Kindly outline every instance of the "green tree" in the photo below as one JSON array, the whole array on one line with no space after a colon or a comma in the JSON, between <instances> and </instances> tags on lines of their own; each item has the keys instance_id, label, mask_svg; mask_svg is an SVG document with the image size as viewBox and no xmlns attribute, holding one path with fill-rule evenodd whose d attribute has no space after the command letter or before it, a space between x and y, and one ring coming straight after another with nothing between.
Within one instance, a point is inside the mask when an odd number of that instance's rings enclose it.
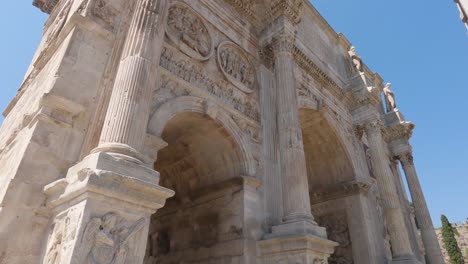
<instances>
[{"instance_id":1,"label":"green tree","mask_svg":"<svg viewBox=\"0 0 468 264\"><path fill-rule=\"evenodd\" d=\"M446 249L450 259L450 263L453 264L464 264L464 259L461 251L457 243L455 236L458 232L457 232L456 228L453 227L445 215L441 215L442 227L442 238L444 243L445 249Z\"/></svg>"}]
</instances>

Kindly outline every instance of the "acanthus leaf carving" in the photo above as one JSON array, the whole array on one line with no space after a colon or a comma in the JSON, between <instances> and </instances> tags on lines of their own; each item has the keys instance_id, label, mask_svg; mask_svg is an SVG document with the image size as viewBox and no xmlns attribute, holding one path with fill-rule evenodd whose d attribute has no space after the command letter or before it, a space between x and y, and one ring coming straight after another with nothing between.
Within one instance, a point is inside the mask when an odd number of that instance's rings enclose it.
<instances>
[{"instance_id":1,"label":"acanthus leaf carving","mask_svg":"<svg viewBox=\"0 0 468 264\"><path fill-rule=\"evenodd\" d=\"M246 93L252 93L254 89L252 89L255 84L255 67L249 60L246 54L238 46L233 43L225 41L221 43L218 47L217 59L219 67L224 75L231 83L242 91Z\"/></svg>"},{"instance_id":2,"label":"acanthus leaf carving","mask_svg":"<svg viewBox=\"0 0 468 264\"><path fill-rule=\"evenodd\" d=\"M203 61L208 60L212 55L214 48L213 41L208 29L203 20L193 9L186 5L181 3L176 3L169 8L166 26L166 33L170 40L183 52L187 55L195 59Z\"/></svg>"}]
</instances>

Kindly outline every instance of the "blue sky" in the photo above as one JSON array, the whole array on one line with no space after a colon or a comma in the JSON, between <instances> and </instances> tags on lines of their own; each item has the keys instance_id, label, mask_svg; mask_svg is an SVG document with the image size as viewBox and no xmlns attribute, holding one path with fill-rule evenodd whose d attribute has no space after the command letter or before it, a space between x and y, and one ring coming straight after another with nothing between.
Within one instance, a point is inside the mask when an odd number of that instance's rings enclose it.
<instances>
[{"instance_id":1,"label":"blue sky","mask_svg":"<svg viewBox=\"0 0 468 264\"><path fill-rule=\"evenodd\" d=\"M412 140L416 167L435 225L440 226L440 215L445 213L452 222L464 220L468 215L468 119L467 115L468 81L468 35L459 17L458 11L453 1L397 0L334 0L313 0L311 1L336 31L345 34L371 69L381 75L385 81L393 84L392 88L396 94L397 106L404 114L406 119L415 123L416 127Z\"/></svg>"},{"instance_id":2,"label":"blue sky","mask_svg":"<svg viewBox=\"0 0 468 264\"><path fill-rule=\"evenodd\" d=\"M458 12L453 1L394 0L390 1L376 0L311 0L314 5L337 31L345 34L371 69L381 74L385 81L392 82L396 96L398 108L405 114L407 120L413 121L417 126L412 140L416 165L429 207L436 226L440 225L440 214L446 214L451 221L460 221L468 217L468 120L467 116L468 80L468 35L458 16ZM0 43L0 77L2 84L0 91L0 109L4 110L10 100L14 97L41 37L42 29L46 16L31 5L32 0L6 1L3 5L5 11L0 18L0 29L3 37Z\"/></svg>"}]
</instances>

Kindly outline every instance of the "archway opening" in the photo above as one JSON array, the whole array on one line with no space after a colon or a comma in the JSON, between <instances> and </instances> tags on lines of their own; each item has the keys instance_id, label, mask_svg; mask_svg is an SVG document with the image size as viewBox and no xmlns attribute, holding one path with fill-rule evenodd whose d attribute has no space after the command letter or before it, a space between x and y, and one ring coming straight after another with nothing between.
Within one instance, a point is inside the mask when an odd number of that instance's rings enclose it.
<instances>
[{"instance_id":1,"label":"archway opening","mask_svg":"<svg viewBox=\"0 0 468 264\"><path fill-rule=\"evenodd\" d=\"M187 263L209 261L225 261L236 255L234 246L226 250L225 246L241 238L243 225L241 210L242 206L241 196L236 193L242 184L241 176L245 171L240 150L236 143L224 127L205 115L191 112L178 114L166 124L161 136L163 140L169 143L167 147L159 151L155 169L161 173L160 185L175 190L176 195L167 201L165 206L152 216L146 253L145 263L149 264L158 263Z\"/></svg>"},{"instance_id":2,"label":"archway opening","mask_svg":"<svg viewBox=\"0 0 468 264\"><path fill-rule=\"evenodd\" d=\"M301 109L300 114L308 178L309 190L311 201L311 205L314 216L319 225L327 228L328 238L341 244L336 248L334 253L329 259L329 264L342 263L353 263L353 257L352 248L348 223L349 219L345 201L347 194L343 187L351 183L354 178L354 171L346 151L336 131L321 112L309 109Z\"/></svg>"}]
</instances>

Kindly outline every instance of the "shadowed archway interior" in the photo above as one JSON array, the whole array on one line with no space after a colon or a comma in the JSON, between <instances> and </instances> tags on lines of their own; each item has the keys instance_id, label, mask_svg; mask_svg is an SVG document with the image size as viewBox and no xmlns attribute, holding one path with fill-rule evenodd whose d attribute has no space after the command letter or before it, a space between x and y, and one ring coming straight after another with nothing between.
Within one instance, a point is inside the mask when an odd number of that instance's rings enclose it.
<instances>
[{"instance_id":1,"label":"shadowed archway interior","mask_svg":"<svg viewBox=\"0 0 468 264\"><path fill-rule=\"evenodd\" d=\"M227 261L232 253L218 251L217 247L223 243L229 243L241 235L243 224L241 214L241 200L234 191L245 169L243 165L239 149L233 139L222 125L203 114L186 112L178 114L167 123L162 134L162 139L168 143L167 147L159 151L155 169L161 173L160 185L175 190L176 195L167 201L167 205L152 216L145 263L184 263L192 261L206 261L216 259Z\"/></svg>"},{"instance_id":2,"label":"shadowed archway interior","mask_svg":"<svg viewBox=\"0 0 468 264\"><path fill-rule=\"evenodd\" d=\"M309 186L311 192L332 187L337 184L353 180L354 176L353 168L344 148L335 131L322 114L318 111L307 109L300 109L300 117L303 135L304 148L306 160Z\"/></svg>"},{"instance_id":3,"label":"shadowed archway interior","mask_svg":"<svg viewBox=\"0 0 468 264\"><path fill-rule=\"evenodd\" d=\"M347 211L340 208L330 208L326 202L335 200L340 201L343 195L341 185L350 182L354 179L354 174L352 165L340 140L334 129L329 123L321 112L309 109L301 109L300 114L308 178L309 190L311 198L312 208L326 206L326 212L314 212L315 218L319 225L326 228L329 239L339 243L334 253L328 260L329 264L353 263L353 254L350 235Z\"/></svg>"}]
</instances>

